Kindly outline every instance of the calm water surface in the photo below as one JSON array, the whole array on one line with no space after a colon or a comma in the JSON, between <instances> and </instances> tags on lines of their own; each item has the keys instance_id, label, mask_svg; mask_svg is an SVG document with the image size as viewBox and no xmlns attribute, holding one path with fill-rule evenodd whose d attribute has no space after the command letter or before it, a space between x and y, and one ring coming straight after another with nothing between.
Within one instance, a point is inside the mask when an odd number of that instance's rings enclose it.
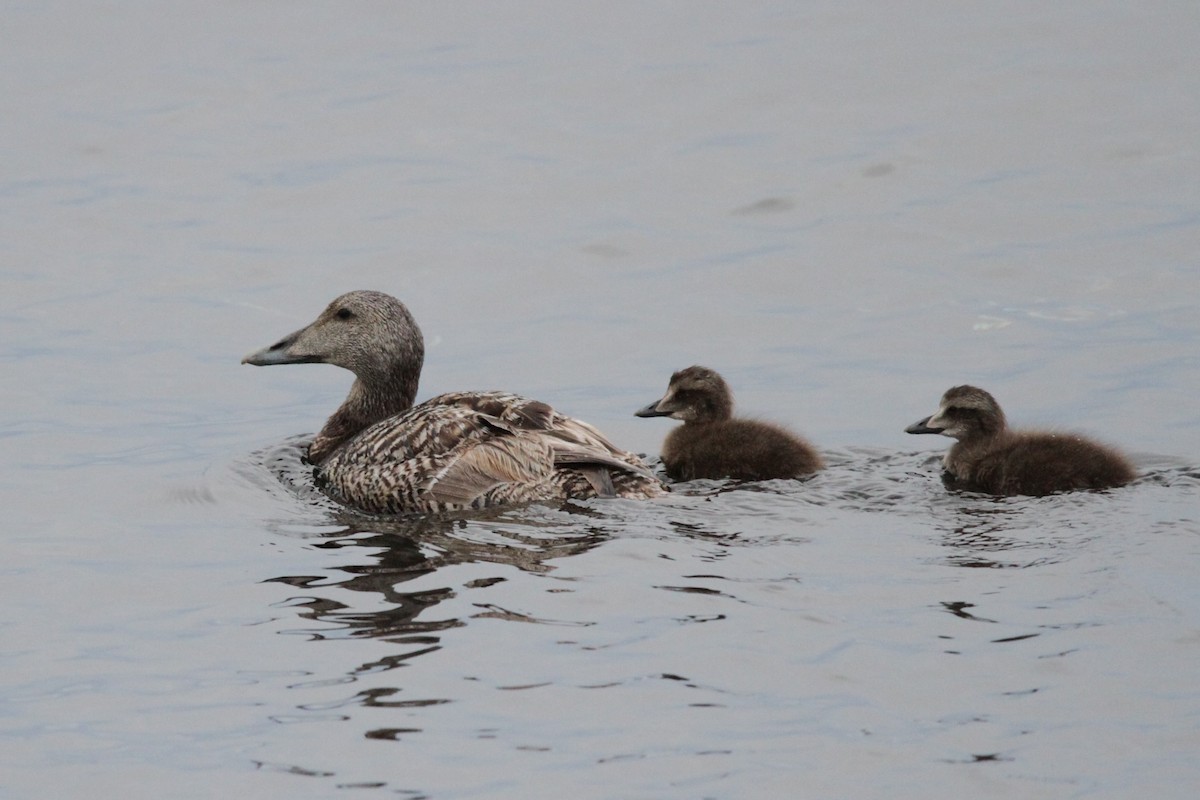
<instances>
[{"instance_id":1,"label":"calm water surface","mask_svg":"<svg viewBox=\"0 0 1200 800\"><path fill-rule=\"evenodd\" d=\"M1200 381L1200 11L1191 3L1005 2L978 9L943 3L556 4L94 3L10 3L0 35L0 321L3 559L0 563L0 797L1193 798L1200 787ZM408 302L429 340L421 394L494 387L526 393L597 424L624 446L654 455L671 423L633 418L679 367L704 362L729 378L744 412L790 423L822 446L831 468L806 482L688 483L660 502L601 501L454 517L387 520L347 514L314 491L299 450L348 389L349 375L327 366L252 371L237 360L310 320L332 296L353 288L382 288ZM1016 423L1086 430L1133 453L1142 477L1126 489L1034 499L947 493L937 478L941 442L902 434L952 383L990 388Z\"/></svg>"}]
</instances>

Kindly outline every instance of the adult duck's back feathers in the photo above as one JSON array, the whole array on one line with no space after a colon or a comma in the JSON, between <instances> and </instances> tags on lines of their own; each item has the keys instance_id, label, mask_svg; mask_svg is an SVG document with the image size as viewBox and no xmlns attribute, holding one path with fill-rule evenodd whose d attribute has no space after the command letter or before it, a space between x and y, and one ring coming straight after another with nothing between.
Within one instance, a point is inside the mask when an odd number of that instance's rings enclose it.
<instances>
[{"instance_id":1,"label":"adult duck's back feathers","mask_svg":"<svg viewBox=\"0 0 1200 800\"><path fill-rule=\"evenodd\" d=\"M657 481L637 457L619 450L589 425L557 413L546 404L503 392L471 392L440 395L400 415L373 424L332 453L318 472L322 487L339 501L368 511L387 512L454 510L544 500L601 496L652 497L662 493ZM623 473L604 480L594 478L598 471Z\"/></svg>"},{"instance_id":2,"label":"adult duck's back feathers","mask_svg":"<svg viewBox=\"0 0 1200 800\"><path fill-rule=\"evenodd\" d=\"M379 292L352 292L334 300L313 324L242 360L255 365L327 362L355 371L356 380L348 396L311 443L307 458L315 465L318 484L335 499L366 511L391 513L464 509L533 501L604 496L651 498L666 491L639 458L614 446L592 426L556 412L550 405L504 392L463 392L444 394L413 407L424 355L420 330L402 302Z\"/></svg>"}]
</instances>

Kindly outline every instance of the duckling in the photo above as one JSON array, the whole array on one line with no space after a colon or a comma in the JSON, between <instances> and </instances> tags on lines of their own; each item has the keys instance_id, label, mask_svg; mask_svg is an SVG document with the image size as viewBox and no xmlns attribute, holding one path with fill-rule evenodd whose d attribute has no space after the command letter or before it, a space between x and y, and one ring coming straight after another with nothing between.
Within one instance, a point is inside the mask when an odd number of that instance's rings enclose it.
<instances>
[{"instance_id":1,"label":"duckling","mask_svg":"<svg viewBox=\"0 0 1200 800\"><path fill-rule=\"evenodd\" d=\"M947 477L955 487L998 495L1025 495L1040 496L1067 490L1113 488L1129 483L1135 476L1134 468L1124 456L1109 447L1070 433L1014 432L1009 429L1003 412L991 394L973 385L955 386L944 393L938 412L907 427L906 432L913 434L940 434L957 440L944 457L943 462Z\"/></svg>"},{"instance_id":2,"label":"duckling","mask_svg":"<svg viewBox=\"0 0 1200 800\"><path fill-rule=\"evenodd\" d=\"M732 478L742 480L763 480L775 478L797 478L823 469L823 461L810 444L781 426L759 421L733 418L733 397L729 386L717 372L702 366L692 366L672 374L665 396L634 413L640 417L668 416L684 423L669 434L663 444L662 460L667 473L672 479L685 481L701 478Z\"/></svg>"},{"instance_id":3,"label":"duckling","mask_svg":"<svg viewBox=\"0 0 1200 800\"><path fill-rule=\"evenodd\" d=\"M593 426L561 414L546 403L496 391L446 393L414 406L424 355L423 335L406 306L394 297L375 291L353 291L334 299L313 323L244 358L241 362L259 366L324 362L348 369L356 375L348 395L309 445L306 458L314 467L317 484L335 500L366 512L395 513L463 510L525 502L615 496L643 499L662 496L667 490L636 455L617 448Z\"/></svg>"}]
</instances>

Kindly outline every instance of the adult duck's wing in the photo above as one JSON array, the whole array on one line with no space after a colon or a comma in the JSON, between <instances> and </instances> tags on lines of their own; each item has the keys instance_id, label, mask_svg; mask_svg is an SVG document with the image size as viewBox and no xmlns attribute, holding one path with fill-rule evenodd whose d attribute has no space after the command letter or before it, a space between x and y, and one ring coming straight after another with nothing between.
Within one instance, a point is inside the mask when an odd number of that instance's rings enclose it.
<instances>
[{"instance_id":1,"label":"adult duck's wing","mask_svg":"<svg viewBox=\"0 0 1200 800\"><path fill-rule=\"evenodd\" d=\"M465 443L447 458L445 466L429 479L425 491L436 504L451 507L477 507L498 502L521 502L561 496L615 496L617 492L610 472L630 473L657 484L657 479L652 473L613 456L603 448L587 444L565 441L557 435L557 431L527 430L512 427L502 420L481 414L478 419L488 430L484 437ZM561 474L563 470L572 470L591 487L591 493L580 494L570 477Z\"/></svg>"},{"instance_id":2,"label":"adult duck's wing","mask_svg":"<svg viewBox=\"0 0 1200 800\"><path fill-rule=\"evenodd\" d=\"M598 458L606 454L616 461L609 465L647 475L651 474L644 462L637 456L616 446L595 427L581 420L566 416L555 410L548 404L505 392L490 391L451 393L436 396L422 405L449 405L465 407L498 419L519 430L542 431L550 435L560 442L555 444L556 450L564 459L570 454L591 454Z\"/></svg>"},{"instance_id":3,"label":"adult duck's wing","mask_svg":"<svg viewBox=\"0 0 1200 800\"><path fill-rule=\"evenodd\" d=\"M514 428L528 430L544 430L550 428L558 414L547 404L510 393L499 391L449 392L433 397L415 408L448 406L467 409L501 421Z\"/></svg>"},{"instance_id":4,"label":"adult duck's wing","mask_svg":"<svg viewBox=\"0 0 1200 800\"><path fill-rule=\"evenodd\" d=\"M468 508L494 504L487 495L503 487L506 503L548 498L555 493L549 481L555 470L553 452L544 436L517 431L496 418L478 414L479 423L485 428L479 436L466 440L443 458L441 468L427 476L422 489L432 503L444 508Z\"/></svg>"},{"instance_id":5,"label":"adult duck's wing","mask_svg":"<svg viewBox=\"0 0 1200 800\"><path fill-rule=\"evenodd\" d=\"M587 486L582 486L572 475L584 479L595 495L647 499L661 496L667 493L666 487L639 456L618 447L592 425L557 412L547 404L503 392L476 392L443 395L430 401L465 405L498 418L521 430L541 431L549 437L558 471L556 478L563 497L587 497Z\"/></svg>"},{"instance_id":6,"label":"adult duck's wing","mask_svg":"<svg viewBox=\"0 0 1200 800\"><path fill-rule=\"evenodd\" d=\"M395 513L467 509L508 502L544 499L554 496L555 452L544 432L524 430L500 418L476 410L478 404L428 402L368 428L337 450L317 471L323 488L341 501L367 511ZM463 394L465 400L477 399Z\"/></svg>"},{"instance_id":7,"label":"adult duck's wing","mask_svg":"<svg viewBox=\"0 0 1200 800\"><path fill-rule=\"evenodd\" d=\"M318 475L325 489L339 500L368 511L397 512L450 510L569 496L582 496L563 470L573 471L599 496L620 494L629 480L659 488L660 484L637 457L616 448L588 424L558 414L548 405L502 392L474 392L442 395L370 427L343 445L319 468ZM614 480L609 472L623 473Z\"/></svg>"},{"instance_id":8,"label":"adult duck's wing","mask_svg":"<svg viewBox=\"0 0 1200 800\"><path fill-rule=\"evenodd\" d=\"M491 426L477 412L465 407L422 404L405 412L372 425L342 445L317 468L317 477L323 488L336 499L366 511L395 513L440 510L428 495L429 485L470 448L493 434L494 425L505 425L496 420Z\"/></svg>"}]
</instances>

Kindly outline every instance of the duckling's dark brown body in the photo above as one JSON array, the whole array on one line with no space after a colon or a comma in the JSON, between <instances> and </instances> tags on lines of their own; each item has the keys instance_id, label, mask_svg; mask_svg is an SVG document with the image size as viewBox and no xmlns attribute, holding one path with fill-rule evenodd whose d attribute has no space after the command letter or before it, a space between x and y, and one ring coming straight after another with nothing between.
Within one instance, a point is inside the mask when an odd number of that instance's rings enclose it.
<instances>
[{"instance_id":1,"label":"duckling's dark brown body","mask_svg":"<svg viewBox=\"0 0 1200 800\"><path fill-rule=\"evenodd\" d=\"M666 393L661 399L636 412L641 417L667 416L684 421L683 425L671 431L664 442L661 458L668 475L675 480L732 478L742 480L760 480L801 477L821 469L824 463L811 445L783 427L769 423L732 417L733 403L731 390L718 373L705 367L693 366L673 374Z\"/></svg>"},{"instance_id":2,"label":"duckling's dark brown body","mask_svg":"<svg viewBox=\"0 0 1200 800\"><path fill-rule=\"evenodd\" d=\"M956 386L945 392L938 413L908 427L905 431L916 434L937 433L957 439L942 461L951 487L1000 495L1025 495L1040 496L1068 490L1113 488L1129 483L1136 476L1133 467L1125 457L1111 448L1074 434L1045 432L1014 432L1008 429L1005 416L993 397L985 391L972 386Z\"/></svg>"},{"instance_id":3,"label":"duckling's dark brown body","mask_svg":"<svg viewBox=\"0 0 1200 800\"><path fill-rule=\"evenodd\" d=\"M754 420L729 419L724 421L686 423L671 431L664 441L661 457L668 475L675 480L728 477L743 480L764 480L776 478L793 478L810 474L822 468L820 457L806 444L782 427Z\"/></svg>"},{"instance_id":4,"label":"duckling's dark brown body","mask_svg":"<svg viewBox=\"0 0 1200 800\"><path fill-rule=\"evenodd\" d=\"M666 490L636 455L618 449L592 426L558 413L547 404L501 392L463 392L442 395L413 407L425 349L420 331L404 304L384 293L360 291L337 297L314 323L243 359L252 364L330 363L354 371L356 378L348 396L311 443L307 459L315 465L317 482L332 498L365 511L398 513L467 509L533 501L606 496L648 498L662 495Z\"/></svg>"}]
</instances>

